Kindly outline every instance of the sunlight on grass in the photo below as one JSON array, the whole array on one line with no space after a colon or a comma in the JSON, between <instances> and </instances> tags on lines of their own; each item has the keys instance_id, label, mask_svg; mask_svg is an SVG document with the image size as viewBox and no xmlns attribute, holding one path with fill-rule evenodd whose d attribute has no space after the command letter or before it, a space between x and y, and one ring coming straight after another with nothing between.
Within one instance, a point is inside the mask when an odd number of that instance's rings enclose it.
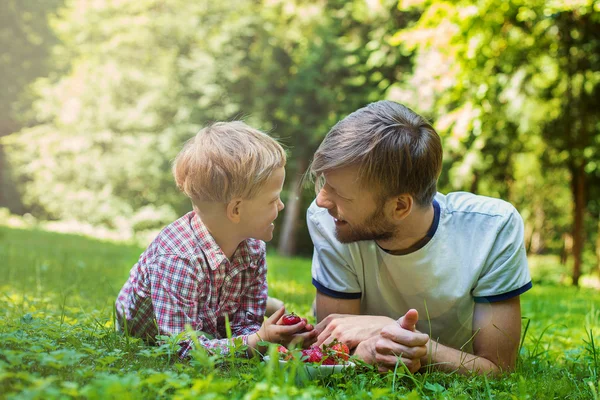
<instances>
[{"instance_id":1,"label":"sunlight on grass","mask_svg":"<svg viewBox=\"0 0 600 400\"><path fill-rule=\"evenodd\" d=\"M112 307L117 293L143 249L73 236L0 227L0 256L4 276L9 278L2 282L0 301L0 393L25 398L83 397L88 398L142 398L175 397L183 399L207 396L218 398L261 398L270 397L293 398L448 398L564 398L583 399L592 398L600 376L600 293L595 290L536 284L533 289L522 296L523 322L527 330L516 373L499 380L489 380L479 377L463 377L438 373L424 373L408 377L401 374L380 375L369 366L361 366L343 375L335 375L322 381L309 381L298 387L295 377L273 365L262 364L258 358L236 360L200 357L184 362L177 362L173 345L148 346L140 340L123 336L115 332ZM288 309L309 318L314 289L311 284L310 259L288 259L268 254L270 294L284 301Z\"/></svg>"}]
</instances>

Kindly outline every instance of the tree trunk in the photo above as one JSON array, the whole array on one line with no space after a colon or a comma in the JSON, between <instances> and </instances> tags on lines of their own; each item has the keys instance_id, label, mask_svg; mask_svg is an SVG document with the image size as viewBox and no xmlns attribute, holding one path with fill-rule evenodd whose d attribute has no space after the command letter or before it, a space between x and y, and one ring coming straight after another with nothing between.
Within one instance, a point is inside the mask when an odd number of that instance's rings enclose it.
<instances>
[{"instance_id":1,"label":"tree trunk","mask_svg":"<svg viewBox=\"0 0 600 400\"><path fill-rule=\"evenodd\" d=\"M562 234L562 238L563 246L561 250L560 259L561 265L566 266L568 259L568 257L572 254L573 246L573 238L571 234L566 232Z\"/></svg>"},{"instance_id":2,"label":"tree trunk","mask_svg":"<svg viewBox=\"0 0 600 400\"><path fill-rule=\"evenodd\" d=\"M572 278L574 286L578 286L581 273L582 257L584 241L584 221L585 207L585 175L584 164L581 162L572 169L572 176L573 182L572 187L574 203L573 246L573 258L574 262L573 267L573 273Z\"/></svg>"},{"instance_id":3,"label":"tree trunk","mask_svg":"<svg viewBox=\"0 0 600 400\"><path fill-rule=\"evenodd\" d=\"M544 238L542 233L544 228L544 222L546 218L545 212L541 206L536 202L534 205L534 213L533 228L531 236L531 240L529 250L529 254L539 254L543 252L545 247Z\"/></svg>"},{"instance_id":4,"label":"tree trunk","mask_svg":"<svg viewBox=\"0 0 600 400\"><path fill-rule=\"evenodd\" d=\"M307 165L307 160L302 154L296 161L296 171L289 186L289 194L284 211L284 215L282 229L280 233L278 248L279 255L289 257L294 255L296 251L297 225L302 207L302 178Z\"/></svg>"},{"instance_id":5,"label":"tree trunk","mask_svg":"<svg viewBox=\"0 0 600 400\"><path fill-rule=\"evenodd\" d=\"M4 154L2 145L0 145L0 207L7 207L8 205L8 199L4 197L7 190L6 191L5 177L5 173L6 169L4 165ZM1 133L0 135L0 139L2 137Z\"/></svg>"},{"instance_id":6,"label":"tree trunk","mask_svg":"<svg viewBox=\"0 0 600 400\"><path fill-rule=\"evenodd\" d=\"M597 265L597 270L599 280L600 278L600 215L599 213L598 220L598 226L596 242L596 249Z\"/></svg>"}]
</instances>

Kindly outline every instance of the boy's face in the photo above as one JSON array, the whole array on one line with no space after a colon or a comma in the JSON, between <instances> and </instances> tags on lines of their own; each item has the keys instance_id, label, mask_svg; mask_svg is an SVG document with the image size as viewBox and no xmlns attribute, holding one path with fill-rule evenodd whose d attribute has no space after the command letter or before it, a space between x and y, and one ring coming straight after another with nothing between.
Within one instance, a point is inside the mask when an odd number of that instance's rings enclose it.
<instances>
[{"instance_id":1,"label":"boy's face","mask_svg":"<svg viewBox=\"0 0 600 400\"><path fill-rule=\"evenodd\" d=\"M273 238L274 222L280 211L285 207L280 198L285 176L285 170L282 166L272 174L258 194L254 198L242 201L242 210L240 227L245 231L247 237L262 240L266 242Z\"/></svg>"}]
</instances>

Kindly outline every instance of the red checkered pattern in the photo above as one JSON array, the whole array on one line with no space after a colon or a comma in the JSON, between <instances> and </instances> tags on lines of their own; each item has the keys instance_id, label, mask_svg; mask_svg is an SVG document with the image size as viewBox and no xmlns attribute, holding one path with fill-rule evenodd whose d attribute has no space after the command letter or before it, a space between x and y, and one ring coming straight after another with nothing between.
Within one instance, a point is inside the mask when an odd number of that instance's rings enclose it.
<instances>
[{"instance_id":1,"label":"red checkered pattern","mask_svg":"<svg viewBox=\"0 0 600 400\"><path fill-rule=\"evenodd\" d=\"M267 298L265 243L259 240L249 239L240 244L231 260L226 257L199 218L194 212L190 212L165 228L142 254L131 270L129 278L119 293L116 303L118 329L123 330L126 325L129 334L153 342L156 335L176 335L185 331L185 326L189 324L193 330L197 331L200 344L211 352L217 350L228 353L230 342L226 339L225 324L225 314L229 317L233 337L241 337L243 343L247 345L248 335L258 331L264 318ZM194 343L187 338L180 343L179 357L186 358Z\"/></svg>"}]
</instances>

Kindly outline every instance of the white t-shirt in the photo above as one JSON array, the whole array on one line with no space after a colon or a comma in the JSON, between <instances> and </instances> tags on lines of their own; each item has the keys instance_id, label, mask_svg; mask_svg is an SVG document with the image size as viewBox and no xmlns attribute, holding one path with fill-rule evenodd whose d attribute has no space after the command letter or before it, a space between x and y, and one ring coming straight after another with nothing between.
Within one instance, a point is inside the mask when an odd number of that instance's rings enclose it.
<instances>
[{"instance_id":1,"label":"white t-shirt","mask_svg":"<svg viewBox=\"0 0 600 400\"><path fill-rule=\"evenodd\" d=\"M408 309L415 308L420 313L417 328L442 344L472 352L472 321L475 302L483 303L505 300L519 295L532 288L523 239L523 221L512 205L504 201L457 191L447 195L437 194L434 201L435 217L430 232L432 237L423 247L405 255L392 255L384 251L373 241L363 241L347 244L340 243L335 236L335 224L328 212L314 203L308 208L307 221L311 237L315 247L312 265L313 285L321 292L331 297L361 300L361 314L384 315L396 319L404 315Z\"/></svg>"}]
</instances>

